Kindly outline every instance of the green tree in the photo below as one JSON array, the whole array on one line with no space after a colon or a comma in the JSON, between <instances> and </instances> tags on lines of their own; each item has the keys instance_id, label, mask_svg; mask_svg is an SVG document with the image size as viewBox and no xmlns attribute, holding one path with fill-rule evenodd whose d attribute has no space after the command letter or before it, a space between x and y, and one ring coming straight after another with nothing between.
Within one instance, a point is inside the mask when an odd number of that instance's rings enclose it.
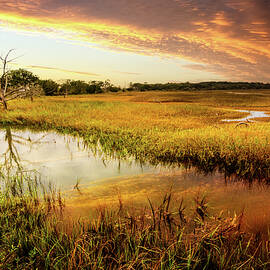
<instances>
[{"instance_id":1,"label":"green tree","mask_svg":"<svg viewBox=\"0 0 270 270\"><path fill-rule=\"evenodd\" d=\"M87 92L91 94L96 93L103 93L104 91L104 82L100 81L91 81L90 83L89 81L89 85L87 91Z\"/></svg>"},{"instance_id":2,"label":"green tree","mask_svg":"<svg viewBox=\"0 0 270 270\"><path fill-rule=\"evenodd\" d=\"M65 98L68 94L78 95L76 94L84 94L88 93L88 89L89 85L85 82L80 80L65 80L67 81L63 83L60 88L59 91L60 94L64 95Z\"/></svg>"},{"instance_id":3,"label":"green tree","mask_svg":"<svg viewBox=\"0 0 270 270\"><path fill-rule=\"evenodd\" d=\"M31 72L27 70L20 68L21 69L13 70L9 71L8 76L8 85L11 87L25 87L31 85L35 85L39 84L39 78Z\"/></svg>"},{"instance_id":4,"label":"green tree","mask_svg":"<svg viewBox=\"0 0 270 270\"><path fill-rule=\"evenodd\" d=\"M35 75L31 72L27 70L23 69L19 68L21 69L13 70L9 71L8 76L8 87L11 91L15 89L20 89L20 97L29 97L33 102L33 97L42 95L43 93L42 89L39 83L40 82L38 76Z\"/></svg>"},{"instance_id":5,"label":"green tree","mask_svg":"<svg viewBox=\"0 0 270 270\"><path fill-rule=\"evenodd\" d=\"M76 95L77 94L86 94L87 92L88 84L85 82L81 80L72 80L74 81L70 81L70 92L68 93Z\"/></svg>"},{"instance_id":6,"label":"green tree","mask_svg":"<svg viewBox=\"0 0 270 270\"><path fill-rule=\"evenodd\" d=\"M57 95L58 93L58 92L60 85L54 81L50 79L46 79L48 80L40 80L39 83L41 86L46 96L48 96Z\"/></svg>"}]
</instances>

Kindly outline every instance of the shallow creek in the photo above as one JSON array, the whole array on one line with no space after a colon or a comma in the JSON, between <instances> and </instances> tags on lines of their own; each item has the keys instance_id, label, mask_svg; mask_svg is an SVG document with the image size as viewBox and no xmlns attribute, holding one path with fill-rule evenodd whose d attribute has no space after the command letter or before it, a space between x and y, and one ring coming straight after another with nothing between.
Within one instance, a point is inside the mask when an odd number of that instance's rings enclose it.
<instances>
[{"instance_id":1,"label":"shallow creek","mask_svg":"<svg viewBox=\"0 0 270 270\"><path fill-rule=\"evenodd\" d=\"M135 206L147 204L147 197L158 203L166 192L173 191L173 203L177 205L183 197L187 205L192 206L194 197L198 195L208 197L210 210L217 212L224 210L232 216L234 212L239 213L244 210L246 216L249 220L249 225L252 230L270 223L270 218L268 214L270 206L270 188L261 184L254 184L250 186L238 181L225 181L223 174L217 172L207 175L199 172L194 168L189 169L179 168L170 168L162 166L152 166L148 164L142 164L132 159L126 160L120 160L106 157L98 146L96 151L86 147L82 140L68 135L61 135L55 132L36 132L28 130L15 130L8 128L0 130L0 163L3 170L13 172L18 169L25 172L36 172L44 182L51 181L62 190L67 199L67 206L78 216L88 216L90 209L96 206L117 204L120 196L124 203L129 203Z\"/></svg>"},{"instance_id":2,"label":"shallow creek","mask_svg":"<svg viewBox=\"0 0 270 270\"><path fill-rule=\"evenodd\" d=\"M253 122L256 120L250 120L252 119L265 118L270 117L270 115L269 115L262 111L257 111L241 110L236 110L239 112L250 113L245 117L237 119L225 119L221 121L230 122L243 122L248 121Z\"/></svg>"}]
</instances>

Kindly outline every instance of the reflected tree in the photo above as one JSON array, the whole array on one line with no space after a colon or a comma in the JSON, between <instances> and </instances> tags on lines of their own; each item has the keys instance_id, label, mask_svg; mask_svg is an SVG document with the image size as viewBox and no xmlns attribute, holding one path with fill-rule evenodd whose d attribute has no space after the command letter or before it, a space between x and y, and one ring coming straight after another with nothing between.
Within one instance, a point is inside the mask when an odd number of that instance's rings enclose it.
<instances>
[{"instance_id":1,"label":"reflected tree","mask_svg":"<svg viewBox=\"0 0 270 270\"><path fill-rule=\"evenodd\" d=\"M13 139L10 127L6 127L5 141L7 142L7 148L6 153L5 151L3 155L4 159L4 163L2 167L2 168L6 168L5 169L9 176L11 170L14 168L17 168L17 171L21 171L22 169L21 160L17 149L14 141L13 140Z\"/></svg>"},{"instance_id":2,"label":"reflected tree","mask_svg":"<svg viewBox=\"0 0 270 270\"><path fill-rule=\"evenodd\" d=\"M26 138L17 134L13 134L10 127L6 127L5 130L5 137L4 137L7 147L6 151L1 154L1 166L0 164L1 171L1 175L4 176L9 176L10 174L14 174L26 172L28 171L23 167L23 161L22 161L17 147L21 145L25 145L29 146L30 151L34 145L42 144L45 142L41 141L47 136L46 134L35 140L31 139L30 136Z\"/></svg>"}]
</instances>

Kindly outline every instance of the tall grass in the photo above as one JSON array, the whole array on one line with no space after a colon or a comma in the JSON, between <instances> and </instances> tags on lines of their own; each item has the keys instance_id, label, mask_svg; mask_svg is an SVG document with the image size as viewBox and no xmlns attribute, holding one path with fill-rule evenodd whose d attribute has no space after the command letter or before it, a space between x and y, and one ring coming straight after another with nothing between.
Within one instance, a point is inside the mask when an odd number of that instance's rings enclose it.
<instances>
[{"instance_id":1,"label":"tall grass","mask_svg":"<svg viewBox=\"0 0 270 270\"><path fill-rule=\"evenodd\" d=\"M149 199L148 207L135 209L124 204L119 196L119 208L98 208L95 214L83 220L69 219L61 195L50 186L46 188L36 178L20 175L3 177L5 181L1 184L0 207L0 269L270 269L269 235L262 237L262 233L258 230L254 233L243 232L243 214L232 219L213 215L208 207L207 197L195 196L193 206L186 207L184 200L175 208L172 204L173 198L171 193L166 194L158 205ZM224 118L241 116L238 112L228 111L231 96L224 92L207 92L195 94L185 93L150 93L144 94L132 93L120 95L110 95L71 97L64 99L58 97L38 99L32 103L25 100L19 100L12 103L8 112L0 111L1 123L42 128L50 128L82 136L87 144L100 144L104 152L122 157L133 155L139 160L147 160L155 164L161 162L172 164L183 163L187 166L196 165L200 170L209 171L217 169L225 171L227 175L235 174L250 181L256 178L267 181L269 177L270 154L268 135L270 129L267 123L254 123L247 127L237 127L233 124L219 122ZM246 107L259 106L266 108L269 103L268 92L264 91L261 96L254 92L254 101L247 96L235 95L233 105ZM215 107L215 102L223 108Z\"/></svg>"},{"instance_id":2,"label":"tall grass","mask_svg":"<svg viewBox=\"0 0 270 270\"><path fill-rule=\"evenodd\" d=\"M185 95L190 95L191 102L187 103L156 104L144 102L135 102L129 101L135 98L142 101L145 94L111 95L72 97L64 99L60 97L42 98L32 102L25 100L19 100L10 104L10 111L0 113L1 123L35 127L47 129L51 128L64 132L76 134L84 138L85 142L89 144L99 143L108 154L115 154L122 157L132 155L139 160L149 160L153 163L186 163L187 166L194 165L205 171L212 171L216 169L223 171L228 175L235 174L250 181L254 178L269 180L269 166L270 156L268 134L270 130L268 123L252 123L247 127L241 126L237 127L232 123L223 123L222 119L230 117L238 117L242 114L228 109L230 98L245 101L251 109L253 105L264 107L268 105L268 92L264 90L263 96L253 93L257 98L252 105L247 95L230 95L225 91L211 92L211 99L206 101L209 96L210 92L194 94L189 92ZM157 93L153 94L147 93L148 98L161 98L169 100L176 95L184 95L183 93ZM215 107L211 100L223 101L223 108Z\"/></svg>"},{"instance_id":3,"label":"tall grass","mask_svg":"<svg viewBox=\"0 0 270 270\"><path fill-rule=\"evenodd\" d=\"M149 207L141 209L135 209L125 206L119 198L119 208L99 208L95 218L91 217L83 221L70 220L66 218L61 195L56 193L51 189L43 194L38 191L37 180L23 186L19 177L9 179L10 185L6 185L2 190L0 202L0 269L7 269L269 269L269 240L262 240L259 236L245 233L241 230L242 216L231 219L227 219L221 216L213 216L208 210L206 197L195 197L191 211L188 215L184 200L176 208L172 208L171 203L173 198L171 193L165 194L160 204L156 204L149 200Z\"/></svg>"}]
</instances>

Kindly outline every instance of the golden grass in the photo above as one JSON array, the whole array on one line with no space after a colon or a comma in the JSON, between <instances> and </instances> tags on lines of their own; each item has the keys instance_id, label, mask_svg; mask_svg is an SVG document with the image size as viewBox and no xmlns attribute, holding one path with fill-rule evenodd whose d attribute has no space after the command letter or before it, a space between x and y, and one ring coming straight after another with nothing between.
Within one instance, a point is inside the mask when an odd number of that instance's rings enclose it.
<instances>
[{"instance_id":1,"label":"golden grass","mask_svg":"<svg viewBox=\"0 0 270 270\"><path fill-rule=\"evenodd\" d=\"M220 174L215 174L206 176L199 174L193 169L189 170L162 170L161 173L150 174L144 174L136 176L121 177L117 177L91 183L86 186L80 186L80 192L75 190L65 193L68 199L66 201L66 210L73 219L87 220L91 216L95 216L98 209L108 208L114 209L119 207L119 200L124 207L128 207L130 211L136 212L148 206L148 199L150 199L154 205L161 205L164 193L168 193L172 194L172 198L171 206L176 209L183 199L184 203L187 208L186 213L191 214L190 210L194 209L194 198L206 196L209 202L208 207L210 213L218 216L221 212L224 216L233 218L236 215L244 214L243 218L242 229L255 235L257 233L268 235L270 218L268 214L270 206L269 187L258 183L254 183L250 186L240 182L225 182L224 177Z\"/></svg>"},{"instance_id":2,"label":"golden grass","mask_svg":"<svg viewBox=\"0 0 270 270\"><path fill-rule=\"evenodd\" d=\"M2 197L0 218L2 239L0 253L1 260L0 265L3 269L26 269L43 267L65 269L79 268L104 269L122 268L175 269L180 266L187 269L269 269L269 234L266 234L267 240L262 242L258 234L268 229L269 220L263 211L257 216L260 205L257 201L265 196L264 203L269 201L267 190L254 192L251 201L248 188L239 196L238 187L231 186L225 191L223 185L214 189L208 186L184 188L179 185L173 197L159 193L150 202L150 209L140 208L132 213L129 208L122 207L129 200L137 199L139 204L149 194L157 191L152 183L162 186L165 194L170 188L170 181L163 183L164 177L151 177L147 181L143 178L134 179L133 183L128 179L115 179L100 188L94 188L80 197L67 202L67 212L72 202L85 211L90 208L86 201L92 200L92 206L97 206L100 197L108 207L116 202L120 203L118 211L100 207L97 214L99 218L90 220L86 223L68 223L67 234L64 229L65 224L59 219L49 222L47 211L41 212L35 211L35 201L26 204L24 196L17 204L11 200L8 205L6 197ZM0 123L45 128L52 128L65 132L73 132L83 137L86 143L99 142L105 152L111 153L115 151L122 156L132 155L139 159L148 160L154 163L163 162L191 162L203 170L219 169L245 177L251 181L259 177L269 181L270 173L270 152L268 119L262 122L251 123L246 127L220 121L225 118L236 118L246 115L233 110L239 108L268 111L270 100L270 91L250 92L250 96L242 91L231 93L224 91L204 91L202 92L160 92L108 94L88 96L56 97L46 97L37 99L32 103L27 100L17 100L10 104L10 111L0 111ZM180 202L182 197L186 197L187 204L199 191L208 192L217 211L220 203L222 209L230 207L229 200L233 203L239 199L249 200L246 206L255 211L249 212L244 225L255 234L249 236L242 233L239 228L244 223L213 216L207 217L208 208L204 197L196 196L192 208L193 213L185 225L181 214L184 210ZM169 210L170 201L174 201L179 208ZM55 200L46 197L46 202L52 209L52 204ZM145 184L145 190L140 189L140 180ZM238 209L243 208L239 202ZM179 215L176 220L174 215Z\"/></svg>"},{"instance_id":3,"label":"golden grass","mask_svg":"<svg viewBox=\"0 0 270 270\"><path fill-rule=\"evenodd\" d=\"M270 101L270 90L237 90L231 91L221 90L212 90L206 91L159 91L137 92L133 92L111 93L91 95L91 97L84 95L69 97L75 100L79 100L83 99L97 101L113 101L126 102L149 103L164 103L177 104L181 103L190 104L197 104L214 107L231 108L261 108L259 107L265 108L269 107ZM59 99L63 99L60 96Z\"/></svg>"},{"instance_id":4,"label":"golden grass","mask_svg":"<svg viewBox=\"0 0 270 270\"><path fill-rule=\"evenodd\" d=\"M135 211L124 206L120 199L118 208L99 208L96 213L97 218L90 215L87 220L74 221L69 219L66 212L60 195L53 192L44 193L44 197L38 196L36 186L32 186L34 182L29 179L29 186L21 192L22 184L22 178L11 179L11 186L5 188L1 194L0 201L0 269L180 269L233 269L269 269L269 234L265 240L261 236L242 232L242 216L231 219L213 215L208 210L208 202L205 197L196 196L190 213L182 201L175 210L171 203L174 199L171 193L163 194L158 205L149 200L149 206Z\"/></svg>"},{"instance_id":5,"label":"golden grass","mask_svg":"<svg viewBox=\"0 0 270 270\"><path fill-rule=\"evenodd\" d=\"M173 103L165 104L145 103L128 101L125 95L116 96L111 94L98 96L74 96L64 99L61 97L45 97L38 99L33 103L27 100L21 100L11 103L8 113L3 112L0 114L2 121L8 120L27 119L34 122L43 121L60 126L69 126L81 128L85 128L93 126L104 129L109 128L124 128L140 130L149 130L153 129L164 130L178 130L205 127L211 124L222 124L221 120L225 118L231 118L238 117L245 114L222 108L215 108L207 106L203 104L171 104ZM138 94L136 98L142 98Z\"/></svg>"},{"instance_id":6,"label":"golden grass","mask_svg":"<svg viewBox=\"0 0 270 270\"><path fill-rule=\"evenodd\" d=\"M268 177L270 160L270 146L268 136L270 129L266 118L263 122L252 123L247 127L240 126L236 128L236 123L230 123L222 122L221 119L242 117L247 114L235 111L236 107L255 110L259 108L268 109L270 102L270 92L266 90L241 94L237 94L226 91L170 92L123 93L81 96L71 96L67 98L59 97L44 97L36 99L33 103L27 100L18 100L11 103L9 111L0 111L0 118L2 123L13 123L21 125L28 125L46 128L53 128L68 132L77 132L88 141L99 141L108 152L117 151L123 156L130 154L140 159L146 159L152 162L177 162L190 161L206 169L213 169L218 165L231 173L235 172L241 176L256 177L263 173L262 179ZM179 102L179 98L190 100L186 102ZM159 100L157 104L154 100Z\"/></svg>"}]
</instances>

